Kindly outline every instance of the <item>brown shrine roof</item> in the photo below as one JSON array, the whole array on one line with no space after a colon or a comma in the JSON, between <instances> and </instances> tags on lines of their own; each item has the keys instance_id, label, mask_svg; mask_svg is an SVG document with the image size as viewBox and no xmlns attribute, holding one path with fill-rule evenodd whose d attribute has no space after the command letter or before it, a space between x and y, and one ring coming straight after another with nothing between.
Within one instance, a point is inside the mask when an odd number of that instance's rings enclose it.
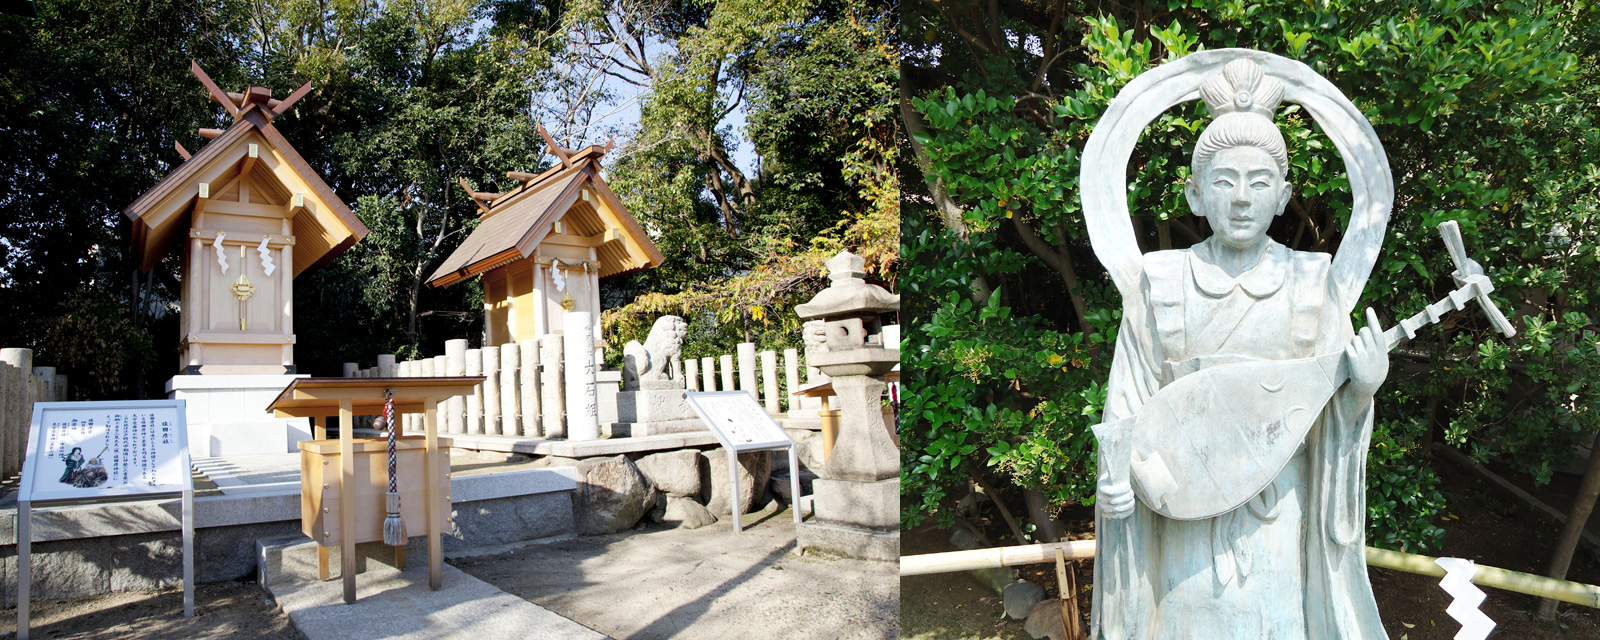
<instances>
[{"instance_id":1,"label":"brown shrine roof","mask_svg":"<svg viewBox=\"0 0 1600 640\"><path fill-rule=\"evenodd\" d=\"M429 280L431 286L448 286L531 255L540 244L555 237L552 231L554 221L566 220L568 241L592 241L601 259L600 277L604 279L659 265L664 259L652 241L599 176L599 147L594 147L568 156L566 166L559 166L494 199L486 206L479 225L469 236L441 265ZM619 232L615 237L606 237L613 228ZM584 200L582 193L589 190L590 199Z\"/></svg>"},{"instance_id":2,"label":"brown shrine roof","mask_svg":"<svg viewBox=\"0 0 1600 640\"><path fill-rule=\"evenodd\" d=\"M249 103L238 114L236 122L122 211L133 222L132 249L142 271L149 271L181 243L190 226L188 221L198 198L199 185L249 169L253 165L246 157L249 143L265 144L268 149L262 156L270 156L270 168L257 167L256 171L274 176L289 193L302 196L302 210L294 219L295 236L316 235L297 242L293 267L295 275L331 261L370 232L270 122L273 114Z\"/></svg>"}]
</instances>

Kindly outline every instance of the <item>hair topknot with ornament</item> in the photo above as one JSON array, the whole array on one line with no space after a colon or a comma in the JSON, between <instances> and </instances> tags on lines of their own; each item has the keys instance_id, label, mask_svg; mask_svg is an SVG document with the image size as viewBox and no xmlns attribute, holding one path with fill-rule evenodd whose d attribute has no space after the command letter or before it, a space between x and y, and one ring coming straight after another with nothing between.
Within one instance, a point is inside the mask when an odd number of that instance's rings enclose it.
<instances>
[{"instance_id":1,"label":"hair topknot with ornament","mask_svg":"<svg viewBox=\"0 0 1600 640\"><path fill-rule=\"evenodd\" d=\"M1272 119L1275 110L1283 96L1283 86L1278 80L1265 74L1255 62L1247 59L1237 59L1227 64L1221 73L1206 80L1199 90L1201 97L1216 118L1201 134L1196 144L1191 167L1194 175L1199 176L1202 167L1222 149L1246 146L1256 147L1265 151L1273 158L1283 175L1287 175L1287 156L1285 140Z\"/></svg>"}]
</instances>

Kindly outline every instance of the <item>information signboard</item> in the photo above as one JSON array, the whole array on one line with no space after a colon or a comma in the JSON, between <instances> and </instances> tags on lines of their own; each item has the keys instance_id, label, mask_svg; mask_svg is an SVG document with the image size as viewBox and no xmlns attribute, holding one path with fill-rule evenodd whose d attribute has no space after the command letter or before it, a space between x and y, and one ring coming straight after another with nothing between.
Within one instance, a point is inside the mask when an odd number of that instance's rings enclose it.
<instances>
[{"instance_id":1,"label":"information signboard","mask_svg":"<svg viewBox=\"0 0 1600 640\"><path fill-rule=\"evenodd\" d=\"M801 523L799 476L795 443L748 391L721 391L716 392L688 392L685 397L691 407L728 451L729 476L732 487L730 503L732 509L734 532L740 532L742 528L737 453L787 449L795 524Z\"/></svg>"},{"instance_id":2,"label":"information signboard","mask_svg":"<svg viewBox=\"0 0 1600 640\"><path fill-rule=\"evenodd\" d=\"M767 450L792 445L793 441L766 411L747 391L724 391L720 392L691 392L686 395L691 407L707 424L724 446L740 451Z\"/></svg>"},{"instance_id":3,"label":"information signboard","mask_svg":"<svg viewBox=\"0 0 1600 640\"><path fill-rule=\"evenodd\" d=\"M36 403L25 466L25 478L18 499L33 502L88 499L180 492L193 486L188 466L184 416L181 400L129 402Z\"/></svg>"},{"instance_id":4,"label":"information signboard","mask_svg":"<svg viewBox=\"0 0 1600 640\"><path fill-rule=\"evenodd\" d=\"M112 501L181 493L184 596L184 616L193 617L193 488L185 420L185 400L34 403L18 496L17 533L18 583L18 640L27 640L30 594L31 508L52 504Z\"/></svg>"}]
</instances>

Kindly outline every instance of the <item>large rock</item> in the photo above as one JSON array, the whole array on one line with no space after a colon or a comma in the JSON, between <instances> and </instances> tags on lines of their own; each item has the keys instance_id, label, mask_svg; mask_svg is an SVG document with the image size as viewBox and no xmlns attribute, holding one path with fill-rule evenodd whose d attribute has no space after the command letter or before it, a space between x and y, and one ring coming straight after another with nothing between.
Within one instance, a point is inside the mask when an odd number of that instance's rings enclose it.
<instances>
[{"instance_id":1,"label":"large rock","mask_svg":"<svg viewBox=\"0 0 1600 640\"><path fill-rule=\"evenodd\" d=\"M791 476L774 473L769 480L769 490L775 498L786 506L791 506L795 503L792 495ZM813 495L813 481L818 479L815 473L802 469L800 476L800 485L801 495Z\"/></svg>"},{"instance_id":2,"label":"large rock","mask_svg":"<svg viewBox=\"0 0 1600 640\"><path fill-rule=\"evenodd\" d=\"M1054 598L1049 598L1036 603L1024 623L1024 631L1030 635L1034 640L1073 640L1066 637L1063 622L1061 600Z\"/></svg>"},{"instance_id":3,"label":"large rock","mask_svg":"<svg viewBox=\"0 0 1600 640\"><path fill-rule=\"evenodd\" d=\"M575 519L581 534L598 535L626 530L635 526L653 504L655 491L633 463L624 456L619 456L583 459L577 463L578 484L575 496Z\"/></svg>"},{"instance_id":4,"label":"large rock","mask_svg":"<svg viewBox=\"0 0 1600 640\"><path fill-rule=\"evenodd\" d=\"M967 571L968 575L995 593L1002 594L1006 585L1012 583L1017 577L1017 570L1007 567L991 567ZM957 548L963 550L977 549L987 547L972 532L964 528L956 527L953 532L950 539L950 543Z\"/></svg>"},{"instance_id":5,"label":"large rock","mask_svg":"<svg viewBox=\"0 0 1600 640\"><path fill-rule=\"evenodd\" d=\"M681 497L697 497L701 491L702 469L703 464L700 452L690 449L651 454L640 458L634 462L640 472L647 478L656 489L670 496Z\"/></svg>"},{"instance_id":6,"label":"large rock","mask_svg":"<svg viewBox=\"0 0 1600 640\"><path fill-rule=\"evenodd\" d=\"M1013 620L1021 620L1028 617L1036 604L1045 599L1045 592L1043 588L1034 582L1023 580L1018 580L1006 586L1002 591L1003 604L1006 615Z\"/></svg>"},{"instance_id":7,"label":"large rock","mask_svg":"<svg viewBox=\"0 0 1600 640\"><path fill-rule=\"evenodd\" d=\"M670 496L666 498L666 506L660 522L686 529L695 529L715 523L718 519L708 510L692 498L684 497Z\"/></svg>"},{"instance_id":8,"label":"large rock","mask_svg":"<svg viewBox=\"0 0 1600 640\"><path fill-rule=\"evenodd\" d=\"M826 459L824 442L825 438L820 434L798 441L796 451L798 462L802 467L821 477L827 477L825 466Z\"/></svg>"},{"instance_id":9,"label":"large rock","mask_svg":"<svg viewBox=\"0 0 1600 640\"><path fill-rule=\"evenodd\" d=\"M701 496L704 504L711 513L718 516L731 515L732 510L729 496L731 485L728 475L728 465L725 449L719 448L700 453L706 459L701 471ZM762 451L745 453L738 456L739 494L742 513L750 513L765 505L766 487L771 473L770 452Z\"/></svg>"}]
</instances>

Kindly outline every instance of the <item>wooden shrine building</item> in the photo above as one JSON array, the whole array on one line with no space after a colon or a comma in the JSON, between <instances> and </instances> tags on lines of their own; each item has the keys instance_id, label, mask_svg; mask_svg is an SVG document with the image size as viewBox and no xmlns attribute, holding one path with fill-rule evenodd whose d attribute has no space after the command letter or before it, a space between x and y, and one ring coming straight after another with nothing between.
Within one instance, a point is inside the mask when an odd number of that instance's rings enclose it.
<instances>
[{"instance_id":1,"label":"wooden shrine building","mask_svg":"<svg viewBox=\"0 0 1600 640\"><path fill-rule=\"evenodd\" d=\"M146 273L174 251L181 252L182 267L180 368L186 373L260 375L294 373L293 279L307 270L334 260L369 231L275 128L271 122L311 90L309 83L282 100L273 99L268 88L251 84L243 93L223 93L195 63L190 69L235 120L226 130L200 129L200 135L213 140L191 156L180 144L173 145L185 161L123 211L132 222L132 250Z\"/></svg>"},{"instance_id":2,"label":"wooden shrine building","mask_svg":"<svg viewBox=\"0 0 1600 640\"><path fill-rule=\"evenodd\" d=\"M560 164L538 175L512 171L505 175L522 183L505 194L476 192L462 179L462 185L479 209L481 223L428 280L431 286L448 286L482 274L485 305L486 347L519 342L561 332L564 311L593 311L598 339L600 310L599 282L606 279L660 265L664 257L600 176L600 159L611 146L592 146L579 150L561 148L541 125L539 132Z\"/></svg>"}]
</instances>

